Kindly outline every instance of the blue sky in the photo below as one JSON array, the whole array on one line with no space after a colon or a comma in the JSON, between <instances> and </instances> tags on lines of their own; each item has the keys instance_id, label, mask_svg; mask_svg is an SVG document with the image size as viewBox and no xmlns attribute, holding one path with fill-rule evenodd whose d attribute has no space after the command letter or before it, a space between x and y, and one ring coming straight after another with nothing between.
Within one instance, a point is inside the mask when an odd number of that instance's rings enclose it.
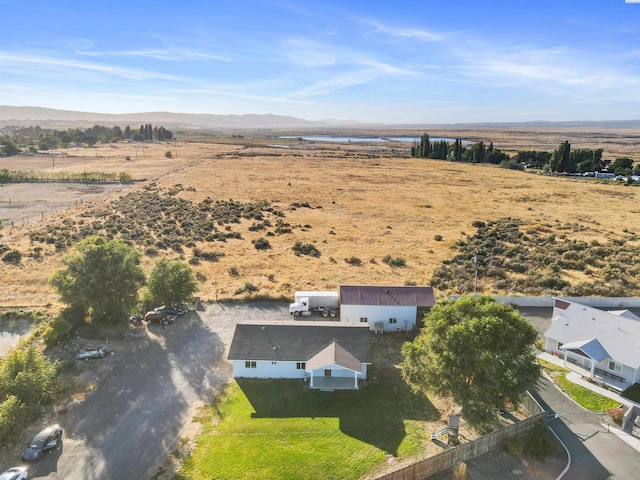
<instances>
[{"instance_id":1,"label":"blue sky","mask_svg":"<svg viewBox=\"0 0 640 480\"><path fill-rule=\"evenodd\" d=\"M640 4L623 0L449 1L292 1L286 0L130 1L0 0L2 16L0 39L0 104L110 113L157 111L223 114L267 114L289 115L311 120L334 119L393 124L432 124L477 122L513 122L539 120L619 120L640 118Z\"/></svg>"}]
</instances>

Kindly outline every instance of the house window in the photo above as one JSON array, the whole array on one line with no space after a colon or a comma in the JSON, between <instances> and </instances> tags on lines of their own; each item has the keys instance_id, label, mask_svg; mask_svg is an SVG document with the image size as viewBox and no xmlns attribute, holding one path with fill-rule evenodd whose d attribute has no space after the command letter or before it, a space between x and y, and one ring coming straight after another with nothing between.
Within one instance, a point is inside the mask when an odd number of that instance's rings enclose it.
<instances>
[{"instance_id":1,"label":"house window","mask_svg":"<svg viewBox=\"0 0 640 480\"><path fill-rule=\"evenodd\" d=\"M366 323L368 322L368 318L366 317L360 317L360 322L362 323Z\"/></svg>"},{"instance_id":2,"label":"house window","mask_svg":"<svg viewBox=\"0 0 640 480\"><path fill-rule=\"evenodd\" d=\"M389 318L389 323L392 324L397 324L397 318Z\"/></svg>"},{"instance_id":3,"label":"house window","mask_svg":"<svg viewBox=\"0 0 640 480\"><path fill-rule=\"evenodd\" d=\"M622 371L622 365L610 360L608 363L608 369L617 373L621 373Z\"/></svg>"},{"instance_id":4,"label":"house window","mask_svg":"<svg viewBox=\"0 0 640 480\"><path fill-rule=\"evenodd\" d=\"M299 370L306 370L306 362L297 362L296 365L296 369Z\"/></svg>"},{"instance_id":5,"label":"house window","mask_svg":"<svg viewBox=\"0 0 640 480\"><path fill-rule=\"evenodd\" d=\"M245 361L245 368L257 368L256 361Z\"/></svg>"}]
</instances>

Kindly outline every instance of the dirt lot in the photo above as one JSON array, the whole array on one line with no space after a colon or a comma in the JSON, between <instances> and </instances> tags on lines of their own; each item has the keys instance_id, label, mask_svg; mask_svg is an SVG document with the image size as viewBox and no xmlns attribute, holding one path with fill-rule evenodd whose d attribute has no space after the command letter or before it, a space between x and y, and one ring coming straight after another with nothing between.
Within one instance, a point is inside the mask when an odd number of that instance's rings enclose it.
<instances>
[{"instance_id":1,"label":"dirt lot","mask_svg":"<svg viewBox=\"0 0 640 480\"><path fill-rule=\"evenodd\" d=\"M170 453L182 446L181 439L192 437L199 427L190 422L198 406L211 402L217 392L230 378L231 369L226 357L236 322L245 319L258 320L288 318L286 305L270 303L259 304L206 304L204 310L180 318L177 323L162 329L158 324L124 331L126 336L117 335L113 338L77 339L72 343L106 345L110 354L103 359L77 363L79 371L73 376L78 390L68 401L56 406L42 423L21 434L20 439L11 449L0 451L0 466L6 468L19 462L20 452L35 432L45 424L58 422L64 430L63 447L29 467L30 478L84 479L149 478L161 468L170 470L171 462L164 463ZM60 356L72 356L73 344L66 353L56 352Z\"/></svg>"}]
</instances>

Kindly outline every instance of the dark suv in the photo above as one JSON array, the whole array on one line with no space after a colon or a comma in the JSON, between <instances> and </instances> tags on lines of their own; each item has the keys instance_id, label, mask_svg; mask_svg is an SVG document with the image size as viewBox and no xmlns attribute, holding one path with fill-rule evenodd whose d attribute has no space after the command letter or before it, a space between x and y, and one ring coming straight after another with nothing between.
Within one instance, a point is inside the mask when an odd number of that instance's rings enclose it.
<instances>
[{"instance_id":1,"label":"dark suv","mask_svg":"<svg viewBox=\"0 0 640 480\"><path fill-rule=\"evenodd\" d=\"M54 425L44 429L34 437L28 448L23 451L21 456L24 461L38 461L44 452L47 451L58 448L61 442L62 436L62 428L58 425Z\"/></svg>"}]
</instances>

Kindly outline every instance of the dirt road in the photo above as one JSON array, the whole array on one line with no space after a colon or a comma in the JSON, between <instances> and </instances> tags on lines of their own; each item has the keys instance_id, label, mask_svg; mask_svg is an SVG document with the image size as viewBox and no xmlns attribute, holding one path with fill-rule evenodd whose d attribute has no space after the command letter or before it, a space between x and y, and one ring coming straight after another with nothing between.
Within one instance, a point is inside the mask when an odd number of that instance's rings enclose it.
<instances>
[{"instance_id":1,"label":"dirt road","mask_svg":"<svg viewBox=\"0 0 640 480\"><path fill-rule=\"evenodd\" d=\"M63 447L44 457L40 462L29 466L29 478L101 480L118 479L148 479L161 467L168 454L178 447L181 439L196 432L189 432L190 421L198 406L210 402L217 391L230 379L231 369L226 357L236 323L241 320L285 319L289 317L286 305L274 303L205 305L205 310L180 317L176 323L163 329L158 325L151 325L141 337L124 340L111 340L108 346L114 353L101 360L81 363L82 370L99 369L94 390L81 401L72 402L63 412L47 421L60 423L64 431ZM18 464L21 445L17 445L3 462Z\"/></svg>"}]
</instances>

